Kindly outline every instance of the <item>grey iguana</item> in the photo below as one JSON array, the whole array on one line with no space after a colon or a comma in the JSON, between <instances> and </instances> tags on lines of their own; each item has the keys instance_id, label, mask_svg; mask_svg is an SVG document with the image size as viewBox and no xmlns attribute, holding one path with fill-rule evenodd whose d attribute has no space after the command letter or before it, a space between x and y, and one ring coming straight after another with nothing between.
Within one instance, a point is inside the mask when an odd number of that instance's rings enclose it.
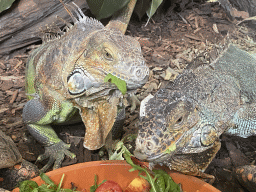
<instances>
[{"instance_id":1,"label":"grey iguana","mask_svg":"<svg viewBox=\"0 0 256 192\"><path fill-rule=\"evenodd\" d=\"M106 138L115 122L117 117L121 116L117 109L123 107L122 100L122 95L115 84L103 81L108 74L118 77L121 82L125 82L128 92L131 92L144 85L148 78L149 70L145 63L139 42L133 38L123 34L126 28L122 25L120 28L122 32L117 28L120 26L113 21L105 27L97 20L85 16L79 8L74 4L72 9L76 14L77 18L71 14L75 25L67 24L67 31L62 34L43 42L41 46L32 52L27 62L26 75L26 90L29 100L26 104L23 110L23 119L26 124L29 131L37 140L45 146L45 153L38 158L40 161L49 157L49 161L42 170L46 171L55 161L54 168L60 167L62 161L66 155L74 159L75 155L69 151L69 145L60 140L51 126L52 123L62 123L68 121L78 111L86 128L84 140L84 147L90 150L96 150L104 145ZM127 17L131 15L126 12L121 14L128 23ZM120 19L116 21L120 24Z\"/></svg>"},{"instance_id":2,"label":"grey iguana","mask_svg":"<svg viewBox=\"0 0 256 192\"><path fill-rule=\"evenodd\" d=\"M138 136L136 142L135 156L142 160L146 160L150 162L151 167L157 164L162 164L166 165L170 168L188 174L198 176L205 178L214 178L213 176L203 173L220 148L221 144L219 138L221 134L225 132L229 134L246 137L256 134L256 60L253 56L231 44L211 63L209 64L190 66L172 82L166 87L157 92L154 97L148 97L142 101L141 108L141 118Z\"/></svg>"}]
</instances>

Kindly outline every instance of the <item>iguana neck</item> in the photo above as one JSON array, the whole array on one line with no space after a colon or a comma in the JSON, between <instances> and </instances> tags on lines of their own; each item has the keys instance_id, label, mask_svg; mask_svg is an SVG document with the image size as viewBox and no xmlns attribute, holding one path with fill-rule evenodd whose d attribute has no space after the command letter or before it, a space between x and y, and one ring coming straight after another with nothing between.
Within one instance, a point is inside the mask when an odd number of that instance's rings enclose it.
<instances>
[{"instance_id":1,"label":"iguana neck","mask_svg":"<svg viewBox=\"0 0 256 192\"><path fill-rule=\"evenodd\" d=\"M119 30L124 34L125 34L127 27L134 9L135 5L137 1L138 0L130 0L130 2L123 8L115 13L112 17L110 21L107 25L106 27L109 28L114 28Z\"/></svg>"}]
</instances>

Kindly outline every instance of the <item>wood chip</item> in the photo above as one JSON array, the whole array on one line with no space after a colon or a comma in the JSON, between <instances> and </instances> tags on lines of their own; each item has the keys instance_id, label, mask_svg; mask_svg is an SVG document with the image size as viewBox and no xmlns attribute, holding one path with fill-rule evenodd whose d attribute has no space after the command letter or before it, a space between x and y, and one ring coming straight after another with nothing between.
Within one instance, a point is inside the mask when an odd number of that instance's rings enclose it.
<instances>
[{"instance_id":1,"label":"wood chip","mask_svg":"<svg viewBox=\"0 0 256 192\"><path fill-rule=\"evenodd\" d=\"M9 108L1 108L0 110L0 114L5 112L9 110Z\"/></svg>"},{"instance_id":2,"label":"wood chip","mask_svg":"<svg viewBox=\"0 0 256 192\"><path fill-rule=\"evenodd\" d=\"M26 77L24 76L0 76L0 80L5 81L13 80L16 79L21 79Z\"/></svg>"},{"instance_id":3,"label":"wood chip","mask_svg":"<svg viewBox=\"0 0 256 192\"><path fill-rule=\"evenodd\" d=\"M214 32L219 33L219 30L218 29L217 24L213 24L213 28Z\"/></svg>"},{"instance_id":4,"label":"wood chip","mask_svg":"<svg viewBox=\"0 0 256 192\"><path fill-rule=\"evenodd\" d=\"M198 17L195 17L195 25L197 29L199 28L198 19Z\"/></svg>"},{"instance_id":5,"label":"wood chip","mask_svg":"<svg viewBox=\"0 0 256 192\"><path fill-rule=\"evenodd\" d=\"M16 99L18 95L19 90L15 90L10 101L10 104L12 104Z\"/></svg>"},{"instance_id":6,"label":"wood chip","mask_svg":"<svg viewBox=\"0 0 256 192\"><path fill-rule=\"evenodd\" d=\"M197 28L196 31L195 29L193 33L196 33L201 30L201 28Z\"/></svg>"},{"instance_id":7,"label":"wood chip","mask_svg":"<svg viewBox=\"0 0 256 192\"><path fill-rule=\"evenodd\" d=\"M23 63L20 59L19 61L13 69L14 70L15 70Z\"/></svg>"},{"instance_id":8,"label":"wood chip","mask_svg":"<svg viewBox=\"0 0 256 192\"><path fill-rule=\"evenodd\" d=\"M21 120L14 123L10 124L8 124L6 126L7 128L20 127L23 125L23 121Z\"/></svg>"},{"instance_id":9,"label":"wood chip","mask_svg":"<svg viewBox=\"0 0 256 192\"><path fill-rule=\"evenodd\" d=\"M194 40L201 41L202 41L202 39L198 37L186 34L185 33L185 37L187 37Z\"/></svg>"}]
</instances>

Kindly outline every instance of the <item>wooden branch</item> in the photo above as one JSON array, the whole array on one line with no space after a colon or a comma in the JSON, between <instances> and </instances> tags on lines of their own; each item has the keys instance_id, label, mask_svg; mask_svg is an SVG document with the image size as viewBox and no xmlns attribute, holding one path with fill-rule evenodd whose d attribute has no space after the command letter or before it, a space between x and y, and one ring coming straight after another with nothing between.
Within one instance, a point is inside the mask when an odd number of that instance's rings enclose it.
<instances>
[{"instance_id":1,"label":"wooden branch","mask_svg":"<svg viewBox=\"0 0 256 192\"><path fill-rule=\"evenodd\" d=\"M57 0L22 0L15 2L12 8L0 14L0 56L11 52L15 50L26 46L32 44L41 40L39 36L42 29L55 23L60 27L63 27L65 24L60 21L56 18L57 15L67 21L71 22L71 19L61 3ZM77 4L83 11L87 16L89 13L89 8L85 0L74 0L73 2ZM63 2L70 4L72 0L67 0Z\"/></svg>"}]
</instances>

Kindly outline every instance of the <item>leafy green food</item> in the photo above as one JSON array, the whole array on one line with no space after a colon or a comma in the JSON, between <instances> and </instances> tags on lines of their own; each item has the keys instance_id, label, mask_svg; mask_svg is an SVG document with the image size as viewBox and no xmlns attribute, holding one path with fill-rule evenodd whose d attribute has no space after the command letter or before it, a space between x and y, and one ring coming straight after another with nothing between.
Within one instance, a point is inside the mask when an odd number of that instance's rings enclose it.
<instances>
[{"instance_id":1,"label":"leafy green food","mask_svg":"<svg viewBox=\"0 0 256 192\"><path fill-rule=\"evenodd\" d=\"M62 189L61 187L63 182L64 176L64 174L63 174L58 186L45 174L44 173L40 173L41 180L42 179L45 183L40 186L34 181L28 180L24 180L26 181L21 182L19 186L20 192L76 192L75 190L69 189Z\"/></svg>"},{"instance_id":2,"label":"leafy green food","mask_svg":"<svg viewBox=\"0 0 256 192\"><path fill-rule=\"evenodd\" d=\"M130 157L132 155L129 151L124 144L125 142L129 142L134 141L137 137L137 135L135 134L129 134L127 135L120 140L122 141L119 141L115 144L113 145L115 146L114 149L115 150L113 154L109 156L109 160L126 160L123 158L123 154L124 152L129 153Z\"/></svg>"},{"instance_id":3,"label":"leafy green food","mask_svg":"<svg viewBox=\"0 0 256 192\"><path fill-rule=\"evenodd\" d=\"M128 4L130 0L87 0L88 5L91 11L96 17L99 20L103 18L105 18L109 17L119 10L121 9Z\"/></svg>"},{"instance_id":4,"label":"leafy green food","mask_svg":"<svg viewBox=\"0 0 256 192\"><path fill-rule=\"evenodd\" d=\"M34 190L32 189L38 188L38 184L34 181L28 180L26 180L22 182L19 187L20 191L21 192L31 192Z\"/></svg>"},{"instance_id":5,"label":"leafy green food","mask_svg":"<svg viewBox=\"0 0 256 192\"><path fill-rule=\"evenodd\" d=\"M16 0L0 0L0 13L5 10L11 7L12 3Z\"/></svg>"},{"instance_id":6,"label":"leafy green food","mask_svg":"<svg viewBox=\"0 0 256 192\"><path fill-rule=\"evenodd\" d=\"M134 164L131 158L130 153L129 151L125 151L123 155L124 155L126 162L132 166L133 168L129 170L130 172L133 171L138 170L140 173L143 172L146 174L146 177L145 177L141 175L140 176L147 180L151 185L152 188L151 189L152 192L158 192L157 188L156 187L154 179L153 179L149 173L146 168L143 168L138 165Z\"/></svg>"},{"instance_id":7,"label":"leafy green food","mask_svg":"<svg viewBox=\"0 0 256 192\"><path fill-rule=\"evenodd\" d=\"M54 186L55 186L54 182L44 173L40 173L39 175L44 182L49 185Z\"/></svg>"},{"instance_id":8,"label":"leafy green food","mask_svg":"<svg viewBox=\"0 0 256 192\"><path fill-rule=\"evenodd\" d=\"M98 187L102 184L108 180L103 180L98 186L97 181L97 175L95 175L94 180L94 185L90 187L90 192L95 192Z\"/></svg>"},{"instance_id":9,"label":"leafy green food","mask_svg":"<svg viewBox=\"0 0 256 192\"><path fill-rule=\"evenodd\" d=\"M134 163L131 158L132 155L126 147L124 146L123 141L121 141L116 145L118 146L117 148L118 150L122 149L121 150L118 155L120 155L120 153L123 153L123 155L127 163L130 164L133 168L129 170L130 172L133 171L138 170L139 172L139 176L145 179L150 183L151 187L151 188L150 192L162 192L160 191L167 192L180 192L182 191L180 185L175 183L172 179L169 174L162 170L159 170L153 169L153 172ZM146 176L140 174L144 172Z\"/></svg>"},{"instance_id":10,"label":"leafy green food","mask_svg":"<svg viewBox=\"0 0 256 192\"><path fill-rule=\"evenodd\" d=\"M120 90L123 95L125 95L126 91L127 93L126 82L123 80L122 80L119 78L109 73L104 79L104 82L110 82L116 85L119 90Z\"/></svg>"},{"instance_id":11,"label":"leafy green food","mask_svg":"<svg viewBox=\"0 0 256 192\"><path fill-rule=\"evenodd\" d=\"M179 192L181 191L180 185L175 183L170 176L170 175L165 172L165 171L158 169L156 171L156 169L152 171L155 173L155 177L159 178L156 180L158 181L157 184L162 188L158 188L160 189L159 192L162 190L162 191Z\"/></svg>"}]
</instances>

